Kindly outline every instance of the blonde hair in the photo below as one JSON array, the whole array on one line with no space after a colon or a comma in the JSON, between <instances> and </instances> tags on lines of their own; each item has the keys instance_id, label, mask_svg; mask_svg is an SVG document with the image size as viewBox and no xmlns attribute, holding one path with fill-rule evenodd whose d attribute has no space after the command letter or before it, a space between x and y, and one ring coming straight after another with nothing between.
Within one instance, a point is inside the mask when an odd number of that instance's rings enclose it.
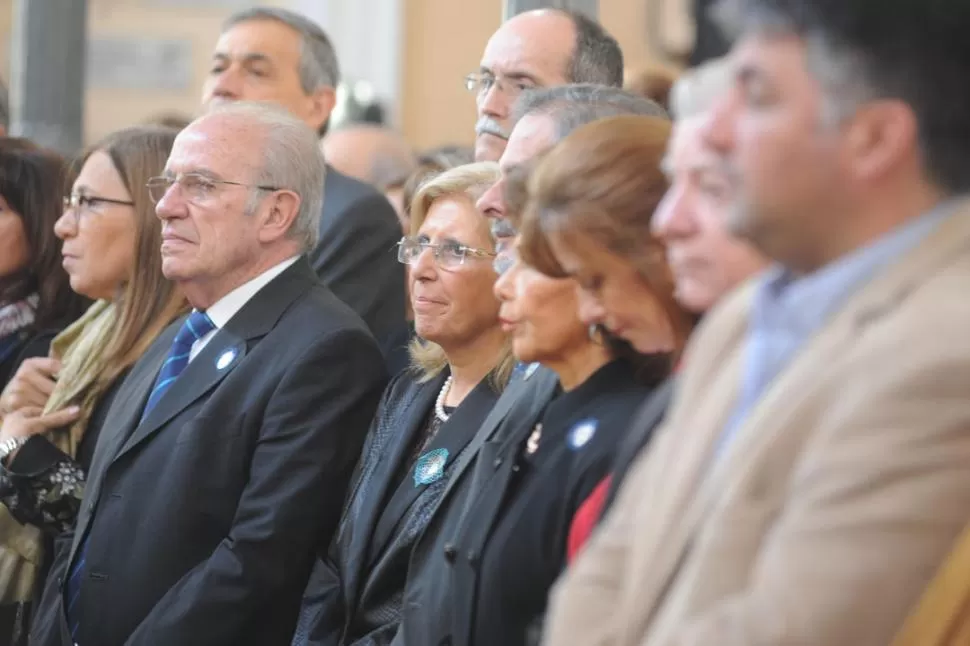
<instances>
[{"instance_id":1,"label":"blonde hair","mask_svg":"<svg viewBox=\"0 0 970 646\"><path fill-rule=\"evenodd\" d=\"M410 234L414 235L418 233L434 203L445 198L465 199L474 204L501 176L498 165L493 162L481 162L456 167L431 177L419 187L411 202ZM408 345L412 371L419 376L419 382L430 381L449 365L443 347L433 342L417 338ZM491 384L500 391L506 386L514 368L515 360L509 341L504 347L499 360L490 375Z\"/></svg>"}]
</instances>

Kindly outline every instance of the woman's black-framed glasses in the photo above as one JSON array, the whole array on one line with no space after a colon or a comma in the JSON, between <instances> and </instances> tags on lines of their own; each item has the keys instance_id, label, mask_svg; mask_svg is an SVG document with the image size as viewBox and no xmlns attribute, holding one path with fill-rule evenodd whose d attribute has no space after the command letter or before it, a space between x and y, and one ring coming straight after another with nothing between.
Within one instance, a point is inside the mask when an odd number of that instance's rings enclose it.
<instances>
[{"instance_id":1,"label":"woman's black-framed glasses","mask_svg":"<svg viewBox=\"0 0 970 646\"><path fill-rule=\"evenodd\" d=\"M431 249L436 266L447 269L453 269L463 265L467 257L482 258L494 258L496 254L490 251L469 247L455 241L447 241L437 244L432 243L427 239L420 237L403 237L398 243L398 261L407 265L414 265L425 249Z\"/></svg>"}]
</instances>

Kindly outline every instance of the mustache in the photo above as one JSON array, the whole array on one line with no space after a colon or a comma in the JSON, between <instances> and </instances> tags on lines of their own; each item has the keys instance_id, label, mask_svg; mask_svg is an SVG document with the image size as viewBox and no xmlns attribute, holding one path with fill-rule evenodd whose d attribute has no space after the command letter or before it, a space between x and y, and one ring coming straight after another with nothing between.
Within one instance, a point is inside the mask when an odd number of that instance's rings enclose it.
<instances>
[{"instance_id":1,"label":"mustache","mask_svg":"<svg viewBox=\"0 0 970 646\"><path fill-rule=\"evenodd\" d=\"M508 220L495 218L491 221L490 225L492 236L497 239L514 237L517 233L514 227Z\"/></svg>"},{"instance_id":2,"label":"mustache","mask_svg":"<svg viewBox=\"0 0 970 646\"><path fill-rule=\"evenodd\" d=\"M509 135L498 122L491 118L486 116L479 119L475 128L476 135L488 134L508 141Z\"/></svg>"}]
</instances>

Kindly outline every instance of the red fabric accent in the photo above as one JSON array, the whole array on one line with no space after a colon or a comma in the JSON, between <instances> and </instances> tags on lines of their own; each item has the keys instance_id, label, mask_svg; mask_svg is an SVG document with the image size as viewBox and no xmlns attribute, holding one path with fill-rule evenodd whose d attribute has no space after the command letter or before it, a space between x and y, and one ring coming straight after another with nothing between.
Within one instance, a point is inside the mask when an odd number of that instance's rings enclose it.
<instances>
[{"instance_id":1,"label":"red fabric accent","mask_svg":"<svg viewBox=\"0 0 970 646\"><path fill-rule=\"evenodd\" d=\"M601 481L587 498L582 502L572 520L567 541L567 564L571 563L587 541L598 522L608 493L612 478L609 474Z\"/></svg>"}]
</instances>

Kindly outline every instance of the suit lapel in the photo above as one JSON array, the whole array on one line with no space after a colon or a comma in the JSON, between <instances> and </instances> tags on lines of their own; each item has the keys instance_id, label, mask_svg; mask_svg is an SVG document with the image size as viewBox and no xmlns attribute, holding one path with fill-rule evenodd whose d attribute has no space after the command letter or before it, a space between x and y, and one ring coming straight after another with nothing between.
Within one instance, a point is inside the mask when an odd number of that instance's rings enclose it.
<instances>
[{"instance_id":1,"label":"suit lapel","mask_svg":"<svg viewBox=\"0 0 970 646\"><path fill-rule=\"evenodd\" d=\"M356 527L351 536L351 544L347 547L358 554L346 560L357 565L357 570L347 583L346 598L349 604L356 604L359 591L370 568L371 556L375 551L377 536L374 529L398 483L394 480L401 471L401 466L410 454L416 435L423 429L428 414L445 379L445 375L441 375L429 382L415 385L400 406L402 429L394 434L392 442L385 449L376 467L367 475L373 482L359 488L355 495L365 496L357 519L349 519Z\"/></svg>"},{"instance_id":2,"label":"suit lapel","mask_svg":"<svg viewBox=\"0 0 970 646\"><path fill-rule=\"evenodd\" d=\"M434 450L444 449L449 453L442 469L443 477L450 478L450 471L463 451L473 438L478 428L479 423L496 403L498 397L486 379L479 383L454 412L447 422L442 425L433 441L422 451L422 456ZM427 485L416 483L414 479L415 464L405 475L403 481L397 483L397 489L380 516L373 537L375 549L371 553L371 566L380 558L394 538L395 530L417 498L427 490ZM397 461L396 467L402 463Z\"/></svg>"},{"instance_id":3,"label":"suit lapel","mask_svg":"<svg viewBox=\"0 0 970 646\"><path fill-rule=\"evenodd\" d=\"M269 332L290 305L318 282L304 256L266 285L244 305L212 339L165 393L145 419L139 422L143 406L129 419L134 419L133 431L115 456L117 460L154 435L170 421L216 387L242 360L255 343ZM157 376L160 363L153 376Z\"/></svg>"},{"instance_id":4,"label":"suit lapel","mask_svg":"<svg viewBox=\"0 0 970 646\"><path fill-rule=\"evenodd\" d=\"M118 459L142 442L148 439L172 419L215 388L245 357L247 349L245 341L237 337L226 329L218 332L164 394L155 406L129 437L118 454Z\"/></svg>"},{"instance_id":5,"label":"suit lapel","mask_svg":"<svg viewBox=\"0 0 970 646\"><path fill-rule=\"evenodd\" d=\"M719 319L725 333L705 347L729 348L727 355L703 357L699 372L717 365L717 376L702 388L689 388L693 400L679 406L667 425L669 429L650 457L650 479L647 487L652 494L648 516L637 520L638 543L643 547L634 566L639 594L635 596L640 604L657 604L672 580L694 536L717 501L731 495L768 445L784 441L800 441L795 435L788 439L788 429L797 427L798 400L810 396L818 386L818 374L824 374L833 360L848 350L866 326L892 311L909 293L959 254L970 253L970 202L961 211L944 222L927 240L879 275L850 298L846 305L808 342L786 368L772 382L740 425L724 453L715 460L715 447L735 409L742 370L747 322L752 290L747 288L729 307L735 310Z\"/></svg>"},{"instance_id":6,"label":"suit lapel","mask_svg":"<svg viewBox=\"0 0 970 646\"><path fill-rule=\"evenodd\" d=\"M449 477L449 481L441 497L443 501L448 496L469 466L474 461L481 446L492 438L514 407L519 408L526 406L542 406L552 397L558 384L558 379L552 371L541 368L531 373L527 371L523 378L510 384L502 394L468 446L456 462Z\"/></svg>"}]
</instances>

